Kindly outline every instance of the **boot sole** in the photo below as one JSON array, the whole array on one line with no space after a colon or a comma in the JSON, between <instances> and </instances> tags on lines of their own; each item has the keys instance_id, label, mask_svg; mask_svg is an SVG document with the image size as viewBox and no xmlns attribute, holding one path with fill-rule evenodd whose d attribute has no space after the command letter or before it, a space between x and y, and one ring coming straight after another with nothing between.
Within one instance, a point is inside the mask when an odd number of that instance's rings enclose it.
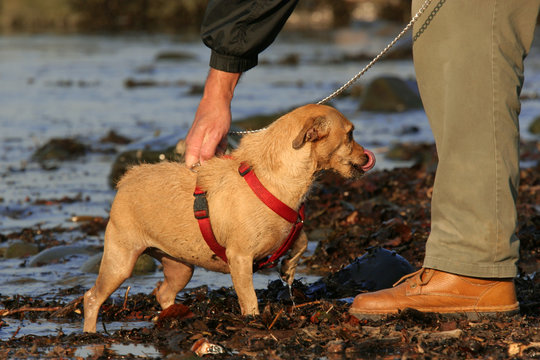
<instances>
[{"instance_id":1,"label":"boot sole","mask_svg":"<svg viewBox=\"0 0 540 360\"><path fill-rule=\"evenodd\" d=\"M390 311L382 313L377 313L355 312L350 310L349 313L360 320L370 320L375 321L387 318L388 316L397 315L406 311L414 311L427 314L435 314L450 318L466 316L468 320L478 320L486 318L492 318L500 316L500 315L509 316L515 315L519 313L519 307L516 308L513 306L495 310L493 309L482 311L447 311L443 312L430 310L430 311L411 308L406 308L399 311Z\"/></svg>"}]
</instances>

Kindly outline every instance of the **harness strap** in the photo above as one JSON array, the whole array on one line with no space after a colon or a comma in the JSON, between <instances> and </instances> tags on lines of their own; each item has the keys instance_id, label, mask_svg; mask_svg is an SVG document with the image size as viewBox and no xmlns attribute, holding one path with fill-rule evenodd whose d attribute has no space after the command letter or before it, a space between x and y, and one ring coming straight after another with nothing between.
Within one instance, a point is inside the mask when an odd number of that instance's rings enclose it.
<instances>
[{"instance_id":1,"label":"harness strap","mask_svg":"<svg viewBox=\"0 0 540 360\"><path fill-rule=\"evenodd\" d=\"M299 235L302 228L305 217L304 204L302 204L298 212L297 212L284 203L268 191L260 181L250 166L246 163L242 162L238 170L240 174L260 200L264 203L277 214L289 222L294 224L287 238L273 255L255 262L254 269L260 269L264 267L270 268L275 266L280 257L284 255L292 246Z\"/></svg>"},{"instance_id":2,"label":"harness strap","mask_svg":"<svg viewBox=\"0 0 540 360\"><path fill-rule=\"evenodd\" d=\"M299 235L302 228L305 217L304 204L302 204L298 212L295 211L272 194L264 187L250 166L242 162L238 170L249 186L258 197L264 203L277 214L289 222L294 224L287 238L274 254L254 262L253 267L254 272L264 267L269 268L274 267L281 256L283 256L292 246ZM226 249L217 242L210 223L208 205L205 192L197 186L194 193L195 198L194 205L194 215L198 222L203 238L214 253L227 263Z\"/></svg>"},{"instance_id":3,"label":"harness strap","mask_svg":"<svg viewBox=\"0 0 540 360\"><path fill-rule=\"evenodd\" d=\"M277 214L292 223L296 223L299 214L268 191L260 181L250 166L244 162L242 162L238 170L241 176L242 176L253 191L259 198L263 202Z\"/></svg>"},{"instance_id":4,"label":"harness strap","mask_svg":"<svg viewBox=\"0 0 540 360\"><path fill-rule=\"evenodd\" d=\"M194 194L195 198L194 203L194 215L198 222L200 230L204 239L212 251L218 256L226 263L228 263L228 260L226 256L226 249L218 243L213 232L210 221L208 203L206 197L206 192L196 186Z\"/></svg>"},{"instance_id":5,"label":"harness strap","mask_svg":"<svg viewBox=\"0 0 540 360\"><path fill-rule=\"evenodd\" d=\"M299 215L298 220L294 225L289 234L288 237L278 250L272 255L264 259L255 262L254 266L257 270L265 267L267 268L271 268L277 265L278 260L290 249L298 237L303 226L303 222L305 218L304 208L304 204L302 204L299 210L298 215Z\"/></svg>"}]
</instances>

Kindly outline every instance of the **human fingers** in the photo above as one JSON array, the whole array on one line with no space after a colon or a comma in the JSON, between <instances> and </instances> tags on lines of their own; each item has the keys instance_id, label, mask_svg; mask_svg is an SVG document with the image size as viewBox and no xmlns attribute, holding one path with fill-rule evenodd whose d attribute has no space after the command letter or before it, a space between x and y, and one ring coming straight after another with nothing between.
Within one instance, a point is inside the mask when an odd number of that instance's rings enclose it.
<instances>
[{"instance_id":1,"label":"human fingers","mask_svg":"<svg viewBox=\"0 0 540 360\"><path fill-rule=\"evenodd\" d=\"M227 147L228 141L226 135L219 143L216 150L216 156L220 156L224 155L227 149Z\"/></svg>"},{"instance_id":2,"label":"human fingers","mask_svg":"<svg viewBox=\"0 0 540 360\"><path fill-rule=\"evenodd\" d=\"M186 138L185 164L190 168L199 163L201 164L215 155L224 153L227 145L227 134L230 122L230 116L222 116L216 117L200 117L195 121Z\"/></svg>"},{"instance_id":3,"label":"human fingers","mask_svg":"<svg viewBox=\"0 0 540 360\"><path fill-rule=\"evenodd\" d=\"M202 142L199 154L199 159L201 164L213 157L220 151L219 146L224 136L219 129L213 129L212 131L208 131L205 135Z\"/></svg>"},{"instance_id":4,"label":"human fingers","mask_svg":"<svg viewBox=\"0 0 540 360\"><path fill-rule=\"evenodd\" d=\"M185 161L186 167L190 168L194 167L196 164L200 163L200 154L204 136L203 132L197 126L193 126L188 133L186 137Z\"/></svg>"}]
</instances>

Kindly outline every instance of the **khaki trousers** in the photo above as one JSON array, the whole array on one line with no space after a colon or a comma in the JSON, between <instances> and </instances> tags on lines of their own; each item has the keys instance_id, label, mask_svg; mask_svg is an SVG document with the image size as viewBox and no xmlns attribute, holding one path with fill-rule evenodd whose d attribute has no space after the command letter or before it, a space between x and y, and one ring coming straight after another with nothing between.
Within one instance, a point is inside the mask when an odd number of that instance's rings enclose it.
<instances>
[{"instance_id":1,"label":"khaki trousers","mask_svg":"<svg viewBox=\"0 0 540 360\"><path fill-rule=\"evenodd\" d=\"M519 254L519 241L515 234L517 220L516 201L519 177L519 132L520 92L523 82L523 60L530 48L540 4L540 0L434 0L414 27L413 34L415 41L413 49L415 69L421 96L435 138L439 159L432 199L431 233L427 242L424 266L456 274L488 278L514 277L517 273L516 264ZM412 0L412 10L415 14L425 0Z\"/></svg>"}]
</instances>

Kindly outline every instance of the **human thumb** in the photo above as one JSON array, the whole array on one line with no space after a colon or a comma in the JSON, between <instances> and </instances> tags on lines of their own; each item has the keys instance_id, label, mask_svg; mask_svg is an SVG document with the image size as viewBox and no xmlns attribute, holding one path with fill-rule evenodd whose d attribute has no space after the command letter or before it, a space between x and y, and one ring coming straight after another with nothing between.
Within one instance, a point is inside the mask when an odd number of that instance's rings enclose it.
<instances>
[{"instance_id":1,"label":"human thumb","mask_svg":"<svg viewBox=\"0 0 540 360\"><path fill-rule=\"evenodd\" d=\"M199 158L200 148L195 146L189 146L189 144L186 148L185 155L185 163L188 168L191 168L198 163L199 163Z\"/></svg>"}]
</instances>

